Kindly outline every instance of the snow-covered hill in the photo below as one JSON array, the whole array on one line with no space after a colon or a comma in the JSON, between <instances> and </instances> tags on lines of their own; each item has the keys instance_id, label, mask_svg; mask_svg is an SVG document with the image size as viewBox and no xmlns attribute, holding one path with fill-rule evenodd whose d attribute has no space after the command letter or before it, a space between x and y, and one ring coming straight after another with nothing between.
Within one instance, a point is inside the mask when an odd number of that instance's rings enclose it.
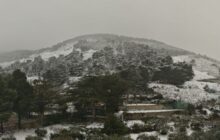
<instances>
[{"instance_id":1,"label":"snow-covered hill","mask_svg":"<svg viewBox=\"0 0 220 140\"><path fill-rule=\"evenodd\" d=\"M154 49L158 52L175 55L178 54L187 54L190 52L177 48L176 48L161 42L153 40L138 38L134 38L130 37L122 36L107 34L94 34L90 35L86 35L67 40L57 44L49 48L31 51L17 51L1 54L0 55L0 66L5 68L16 62L25 62L29 60L33 61L34 59L35 58L41 56L46 62L49 58L53 57L57 58L62 55L65 56L69 55L74 49L81 52L82 51L84 55L84 60L86 60L91 57L93 53L97 50L100 50L107 46L114 47L118 46L123 42L131 42L139 44L145 44ZM83 48L83 50L80 49Z\"/></svg>"}]
</instances>

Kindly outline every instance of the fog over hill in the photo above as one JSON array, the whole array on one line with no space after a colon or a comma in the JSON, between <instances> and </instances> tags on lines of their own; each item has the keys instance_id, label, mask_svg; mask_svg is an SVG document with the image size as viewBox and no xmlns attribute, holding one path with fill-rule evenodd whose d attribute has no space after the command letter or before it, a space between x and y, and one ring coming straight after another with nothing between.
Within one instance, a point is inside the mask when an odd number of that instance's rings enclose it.
<instances>
[{"instance_id":1,"label":"fog over hill","mask_svg":"<svg viewBox=\"0 0 220 140\"><path fill-rule=\"evenodd\" d=\"M31 57L29 56L33 55L37 56L46 52L51 52L58 51L65 47L67 44L72 48L75 42L76 43L78 41L87 40L89 41L94 40L97 42L89 45L94 48L101 49L107 45L111 45L110 41L121 42L133 42L141 44L145 44L154 49L158 51L164 50L168 53L166 54L175 55L188 53L190 52L179 48L177 48L159 41L148 39L123 36L108 34L93 34L89 35L85 35L76 37L72 39L69 39L52 46L52 47L40 49L38 50L21 50L4 53L0 53L0 62L7 62L19 60L21 59ZM60 55L62 55L62 52L60 52Z\"/></svg>"}]
</instances>

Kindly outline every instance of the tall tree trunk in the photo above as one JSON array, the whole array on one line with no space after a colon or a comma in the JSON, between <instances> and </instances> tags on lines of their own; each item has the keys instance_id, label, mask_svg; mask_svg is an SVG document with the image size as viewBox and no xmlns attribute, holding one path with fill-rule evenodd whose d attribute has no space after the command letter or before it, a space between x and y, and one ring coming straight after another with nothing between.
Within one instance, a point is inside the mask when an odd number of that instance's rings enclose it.
<instances>
[{"instance_id":1,"label":"tall tree trunk","mask_svg":"<svg viewBox=\"0 0 220 140\"><path fill-rule=\"evenodd\" d=\"M44 123L44 112L43 112L41 113L40 114L40 123L42 127Z\"/></svg>"},{"instance_id":2,"label":"tall tree trunk","mask_svg":"<svg viewBox=\"0 0 220 140\"><path fill-rule=\"evenodd\" d=\"M4 126L2 121L0 122L1 124L0 125L1 133L4 133Z\"/></svg>"}]
</instances>

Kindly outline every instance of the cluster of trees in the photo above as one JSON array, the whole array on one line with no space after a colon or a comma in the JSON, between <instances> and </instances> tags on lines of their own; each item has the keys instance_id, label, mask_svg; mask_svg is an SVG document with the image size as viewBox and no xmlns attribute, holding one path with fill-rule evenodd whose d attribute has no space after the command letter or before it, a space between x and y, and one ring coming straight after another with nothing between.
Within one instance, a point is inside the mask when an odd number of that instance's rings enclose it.
<instances>
[{"instance_id":1,"label":"cluster of trees","mask_svg":"<svg viewBox=\"0 0 220 140\"><path fill-rule=\"evenodd\" d=\"M119 106L123 104L122 96L125 95L130 85L127 81L121 78L119 74L115 74L102 76L86 76L79 82L75 85L64 95L58 94L58 92L55 85L51 82L50 75L46 73L43 77L39 77L39 79L35 80L30 84L27 80L26 74L20 70L16 70L11 74L5 74L0 77L0 121L2 125L2 132L4 122L7 122L10 117L12 113L16 113L18 121L17 124L18 128L22 128L22 119L28 119L32 117L37 114L39 122L42 126L44 124L45 112L50 110L53 106L58 105L58 107L55 107L57 112L62 113L60 114L65 115L67 108L67 103L73 102L77 110L78 110L79 118L83 118L87 113L88 110L92 110L92 115L94 119L96 116L97 107L103 106L102 110L105 110L103 115L112 114L119 110Z\"/></svg>"},{"instance_id":2,"label":"cluster of trees","mask_svg":"<svg viewBox=\"0 0 220 140\"><path fill-rule=\"evenodd\" d=\"M26 74L22 72L19 70L15 70L12 74L8 74L0 75L0 114L1 130L3 133L3 126L4 122L7 122L9 118L10 118L13 112L16 113L18 122L17 123L19 129L22 127L21 122L22 118L29 118L32 112L37 112L41 118L43 124L43 115L46 110L47 106L52 103L53 98L56 94L55 92L50 89L52 89L50 85L48 84L47 80L35 80L33 85L30 84L27 80Z\"/></svg>"},{"instance_id":3,"label":"cluster of trees","mask_svg":"<svg viewBox=\"0 0 220 140\"><path fill-rule=\"evenodd\" d=\"M96 109L102 105L105 111L106 112L110 114L115 112L119 110L118 109L119 105L122 105L123 102L122 97L126 92L129 86L129 84L124 80L120 78L118 74L112 74L114 75L98 76L93 76L85 77L77 84L76 88L70 91L72 94L73 100L75 101L77 110L79 111L77 112L82 114L80 115L87 114L85 113L88 109L92 110L92 114L94 119L96 116Z\"/></svg>"},{"instance_id":4,"label":"cluster of trees","mask_svg":"<svg viewBox=\"0 0 220 140\"><path fill-rule=\"evenodd\" d=\"M162 83L166 83L176 85L181 85L188 81L192 79L194 75L192 67L193 66L188 64L184 62L182 63L176 63L168 65L162 66L156 71L154 75L152 80L154 81L158 81Z\"/></svg>"}]
</instances>

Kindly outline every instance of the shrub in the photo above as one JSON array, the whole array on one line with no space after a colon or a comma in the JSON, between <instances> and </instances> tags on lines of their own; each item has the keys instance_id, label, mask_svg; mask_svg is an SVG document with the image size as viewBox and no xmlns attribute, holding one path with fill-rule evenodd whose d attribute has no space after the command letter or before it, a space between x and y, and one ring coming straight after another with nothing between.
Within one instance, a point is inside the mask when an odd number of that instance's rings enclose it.
<instances>
[{"instance_id":1,"label":"shrub","mask_svg":"<svg viewBox=\"0 0 220 140\"><path fill-rule=\"evenodd\" d=\"M133 140L131 138L127 137L117 136L119 135L112 135L114 136L109 136L105 137L102 139L93 139L96 140Z\"/></svg>"},{"instance_id":2,"label":"shrub","mask_svg":"<svg viewBox=\"0 0 220 140\"><path fill-rule=\"evenodd\" d=\"M51 140L73 140L77 139L82 140L85 138L83 134L81 134L79 129L75 129L73 128L69 130L64 129L58 133L52 134L51 133L51 137L50 135Z\"/></svg>"},{"instance_id":3,"label":"shrub","mask_svg":"<svg viewBox=\"0 0 220 140\"><path fill-rule=\"evenodd\" d=\"M17 139L13 136L10 136L2 138L2 140L15 140Z\"/></svg>"},{"instance_id":4,"label":"shrub","mask_svg":"<svg viewBox=\"0 0 220 140\"><path fill-rule=\"evenodd\" d=\"M191 125L191 129L195 131L201 131L202 127L203 126L201 122L192 122Z\"/></svg>"},{"instance_id":5,"label":"shrub","mask_svg":"<svg viewBox=\"0 0 220 140\"><path fill-rule=\"evenodd\" d=\"M178 133L176 134L169 134L168 139L169 140L189 140L189 137L184 133Z\"/></svg>"},{"instance_id":6,"label":"shrub","mask_svg":"<svg viewBox=\"0 0 220 140\"><path fill-rule=\"evenodd\" d=\"M168 131L166 128L164 128L160 130L160 134L163 135L167 135Z\"/></svg>"},{"instance_id":7,"label":"shrub","mask_svg":"<svg viewBox=\"0 0 220 140\"><path fill-rule=\"evenodd\" d=\"M47 133L47 130L43 129L36 129L35 132L37 135L37 136L41 137L45 137Z\"/></svg>"},{"instance_id":8,"label":"shrub","mask_svg":"<svg viewBox=\"0 0 220 140\"><path fill-rule=\"evenodd\" d=\"M146 131L146 129L144 125L142 125L134 124L132 127L131 131L133 132L131 133L138 133Z\"/></svg>"},{"instance_id":9,"label":"shrub","mask_svg":"<svg viewBox=\"0 0 220 140\"><path fill-rule=\"evenodd\" d=\"M209 93L216 93L216 90L212 89L211 89L207 84L204 88L205 91Z\"/></svg>"},{"instance_id":10,"label":"shrub","mask_svg":"<svg viewBox=\"0 0 220 140\"><path fill-rule=\"evenodd\" d=\"M153 77L153 81L160 81L160 82L169 84L178 85L176 86L184 84L185 82L190 80L192 79L194 75L192 67L193 66L186 63L176 63L178 64L173 64L160 67L158 71L156 71Z\"/></svg>"},{"instance_id":11,"label":"shrub","mask_svg":"<svg viewBox=\"0 0 220 140\"><path fill-rule=\"evenodd\" d=\"M118 134L119 135L123 135L128 133L129 131L129 129L125 126L123 122L113 115L109 115L111 116L108 116L106 120L105 119L104 127L102 131L107 134L110 135Z\"/></svg>"},{"instance_id":12,"label":"shrub","mask_svg":"<svg viewBox=\"0 0 220 140\"><path fill-rule=\"evenodd\" d=\"M38 136L28 136L24 139L27 140L42 140L44 139Z\"/></svg>"}]
</instances>

